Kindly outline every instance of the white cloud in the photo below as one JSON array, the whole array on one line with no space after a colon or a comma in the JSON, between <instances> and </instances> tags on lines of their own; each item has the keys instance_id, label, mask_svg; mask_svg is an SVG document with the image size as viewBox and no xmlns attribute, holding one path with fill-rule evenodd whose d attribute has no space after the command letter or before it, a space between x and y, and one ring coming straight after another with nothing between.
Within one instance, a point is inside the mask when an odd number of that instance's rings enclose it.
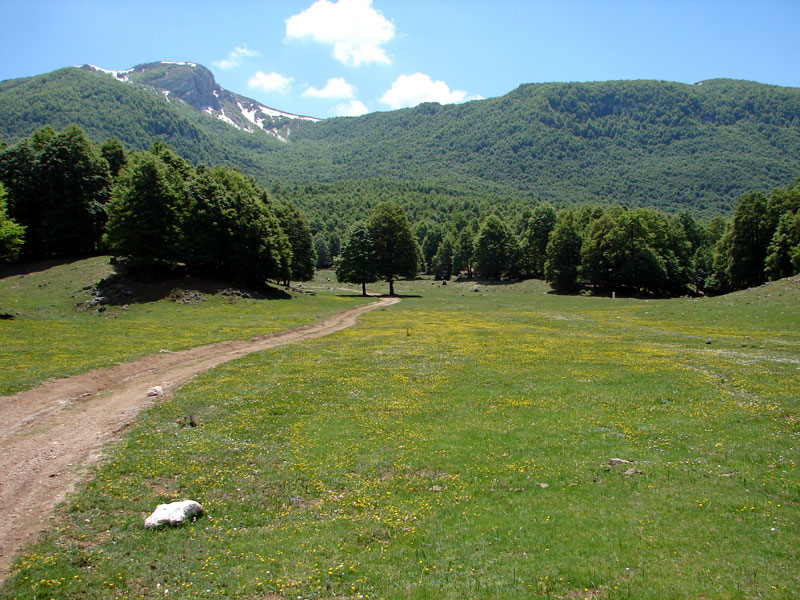
<instances>
[{"instance_id":1,"label":"white cloud","mask_svg":"<svg viewBox=\"0 0 800 600\"><path fill-rule=\"evenodd\" d=\"M364 115L369 112L366 106L361 102L357 100L350 100L349 102L341 103L336 106L333 111L335 116L345 116L352 117Z\"/></svg>"},{"instance_id":2,"label":"white cloud","mask_svg":"<svg viewBox=\"0 0 800 600\"><path fill-rule=\"evenodd\" d=\"M289 90L290 84L294 78L284 76L274 72L268 74L259 71L249 79L248 84L250 88L258 88L266 92L272 92L285 93Z\"/></svg>"},{"instance_id":3,"label":"white cloud","mask_svg":"<svg viewBox=\"0 0 800 600\"><path fill-rule=\"evenodd\" d=\"M324 88L320 89L310 86L303 92L302 96L306 97L326 99L346 99L353 98L355 93L355 88L346 82L344 78L329 78Z\"/></svg>"},{"instance_id":4,"label":"white cloud","mask_svg":"<svg viewBox=\"0 0 800 600\"><path fill-rule=\"evenodd\" d=\"M214 65L222 69L229 69L238 66L241 62L242 58L260 56L260 52L248 49L245 44L241 45L236 47L228 54L227 58L216 61L212 61Z\"/></svg>"},{"instance_id":5,"label":"white cloud","mask_svg":"<svg viewBox=\"0 0 800 600\"><path fill-rule=\"evenodd\" d=\"M395 81L390 89L381 97L381 101L393 109L415 106L423 102L454 103L481 98L478 96L468 96L464 90L451 90L444 81L433 81L428 75L420 73L410 75L400 75Z\"/></svg>"},{"instance_id":6,"label":"white cloud","mask_svg":"<svg viewBox=\"0 0 800 600\"><path fill-rule=\"evenodd\" d=\"M372 7L372 0L339 0L335 3L328 0L318 0L307 9L286 20L286 39L311 39L318 43L333 46L334 57L344 64L354 66L373 63L390 64L390 60L382 46L393 39L395 34L395 25Z\"/></svg>"}]
</instances>

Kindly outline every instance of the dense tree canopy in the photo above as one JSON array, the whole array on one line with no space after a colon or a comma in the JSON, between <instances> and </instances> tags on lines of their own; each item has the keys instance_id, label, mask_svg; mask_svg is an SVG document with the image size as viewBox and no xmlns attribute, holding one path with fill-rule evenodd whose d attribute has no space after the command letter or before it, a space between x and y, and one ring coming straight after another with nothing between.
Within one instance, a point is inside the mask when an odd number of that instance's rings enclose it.
<instances>
[{"instance_id":1,"label":"dense tree canopy","mask_svg":"<svg viewBox=\"0 0 800 600\"><path fill-rule=\"evenodd\" d=\"M529 207L546 200L558 207L587 203L654 207L671 213L686 209L703 218L731 214L735 199L743 193L789 185L797 174L800 138L797 122L800 106L800 90L742 81L712 80L693 85L655 81L526 84L503 96L470 103L440 106L430 103L403 110L371 113L358 118L326 119L318 123L298 123L285 144L263 131L243 132L182 102L167 102L161 93L99 73L70 68L36 77L0 82L0 138L13 144L48 122L57 129L78 122L97 144L114 135L130 148L144 151L156 139L163 140L193 164L233 165L263 183L287 191L312 222L317 215L318 188L337 191L373 180L393 188L394 198L373 196L373 204L352 215L348 197L327 206L328 218L347 221L338 229L341 235L356 217L365 218L377 201L399 200L413 224L431 218L440 209L448 216L454 211L442 201L455 200L455 210L464 210L458 203L491 204L494 211L508 199ZM442 198L413 208L401 197L409 187L442 189ZM417 213L434 207L426 216Z\"/></svg>"},{"instance_id":2,"label":"dense tree canopy","mask_svg":"<svg viewBox=\"0 0 800 600\"><path fill-rule=\"evenodd\" d=\"M28 256L78 256L98 251L106 219L106 206L111 192L112 180L107 162L79 127L72 125L57 133L50 127L42 128L33 135L0 152L0 180L7 188L9 196L8 209L9 215L26 228L26 242L22 250Z\"/></svg>"},{"instance_id":3,"label":"dense tree canopy","mask_svg":"<svg viewBox=\"0 0 800 600\"><path fill-rule=\"evenodd\" d=\"M112 252L119 256L128 257L133 265L149 270L177 262L180 256L181 216L184 210L185 182L181 174L157 154L150 152L137 157L121 176L109 208L110 216L107 229L107 243Z\"/></svg>"},{"instance_id":4,"label":"dense tree canopy","mask_svg":"<svg viewBox=\"0 0 800 600\"><path fill-rule=\"evenodd\" d=\"M218 167L200 172L188 184L187 209L181 225L181 255L184 262L199 272L210 272L252 283L262 282L268 278L276 278L286 273L291 260L289 241L275 216L269 210L250 181L234 170Z\"/></svg>"},{"instance_id":5,"label":"dense tree canopy","mask_svg":"<svg viewBox=\"0 0 800 600\"><path fill-rule=\"evenodd\" d=\"M505 276L513 276L516 272L517 266L518 250L516 239L507 225L496 215L490 215L482 223L474 243L474 262L476 274L483 279L498 280Z\"/></svg>"},{"instance_id":6,"label":"dense tree canopy","mask_svg":"<svg viewBox=\"0 0 800 600\"><path fill-rule=\"evenodd\" d=\"M291 251L288 275L285 277L287 286L290 280L301 281L307 281L313 278L315 270L316 258L312 236L309 226L297 208L290 204L275 205L275 210L281 227L287 234Z\"/></svg>"},{"instance_id":7,"label":"dense tree canopy","mask_svg":"<svg viewBox=\"0 0 800 600\"><path fill-rule=\"evenodd\" d=\"M341 282L362 284L362 295L366 296L366 283L371 283L378 280L377 261L375 247L370 231L365 222L358 222L350 228L340 255L335 262L335 271L337 279Z\"/></svg>"},{"instance_id":8,"label":"dense tree canopy","mask_svg":"<svg viewBox=\"0 0 800 600\"><path fill-rule=\"evenodd\" d=\"M370 217L367 223L367 228L374 247L377 275L388 282L390 287L389 294L394 296L394 281L398 278L413 278L419 273L421 259L421 252L410 225L403 211L396 203L386 203L378 206Z\"/></svg>"},{"instance_id":9,"label":"dense tree canopy","mask_svg":"<svg viewBox=\"0 0 800 600\"><path fill-rule=\"evenodd\" d=\"M7 192L7 201L0 203L0 261L12 261L22 247L26 256L79 255L110 249L132 268L147 272L180 264L194 271L257 284L268 279L285 282L311 279L315 269L335 265L339 280L363 284L384 278L393 294L395 279L414 277L422 268L444 280L454 275L492 279L544 276L559 290L574 290L581 287L638 294L721 293L800 273L800 182L765 193L755 191L739 197L731 221L718 217L703 223L686 210L674 216L655 209L585 204L558 209L546 202L491 201L481 195L454 194L435 186L355 182L333 186L274 187L275 201L252 179L229 167L193 167L161 141L144 152L127 151L112 137L96 148L80 128L72 125L59 133L47 126L11 146L0 146L0 183ZM309 223L292 200L310 198L320 202ZM347 209L347 220L321 208L324 202L337 202ZM342 245L338 236L347 223L360 217ZM415 224L413 229L400 202L410 205Z\"/></svg>"},{"instance_id":10,"label":"dense tree canopy","mask_svg":"<svg viewBox=\"0 0 800 600\"><path fill-rule=\"evenodd\" d=\"M579 273L583 240L577 225L573 210L564 210L558 216L546 248L545 275L555 289L563 291L574 291L579 285Z\"/></svg>"},{"instance_id":11,"label":"dense tree canopy","mask_svg":"<svg viewBox=\"0 0 800 600\"><path fill-rule=\"evenodd\" d=\"M0 265L4 265L17 259L22 245L24 241L24 236L25 228L8 217L6 207L6 192L2 183L0 183Z\"/></svg>"},{"instance_id":12,"label":"dense tree canopy","mask_svg":"<svg viewBox=\"0 0 800 600\"><path fill-rule=\"evenodd\" d=\"M307 280L313 276L315 257L308 223L295 207L285 202L275 206L255 181L228 167L194 168L165 144L157 141L145 152L127 152L118 139L107 139L98 149L78 126L70 126L60 133L47 126L12 146L0 148L0 185L8 185L8 216L4 191L0 220L3 260L12 260L17 255L24 231L24 251L30 258L48 255L75 256L109 249L135 271L147 275L180 264L191 270L260 286L266 280ZM284 222L278 220L276 209Z\"/></svg>"},{"instance_id":13,"label":"dense tree canopy","mask_svg":"<svg viewBox=\"0 0 800 600\"><path fill-rule=\"evenodd\" d=\"M520 267L523 274L528 277L543 277L546 257L546 250L550 234L556 222L556 210L551 204L546 202L536 205L528 217L524 219L520 243L521 263Z\"/></svg>"}]
</instances>

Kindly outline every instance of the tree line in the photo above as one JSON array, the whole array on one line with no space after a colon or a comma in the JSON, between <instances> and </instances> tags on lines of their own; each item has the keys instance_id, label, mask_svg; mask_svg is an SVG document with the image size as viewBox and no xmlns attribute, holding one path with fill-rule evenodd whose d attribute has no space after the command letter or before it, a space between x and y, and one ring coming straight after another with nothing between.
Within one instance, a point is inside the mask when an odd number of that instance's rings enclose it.
<instances>
[{"instance_id":1,"label":"tree line","mask_svg":"<svg viewBox=\"0 0 800 600\"><path fill-rule=\"evenodd\" d=\"M523 211L518 218L506 220L496 214L469 220L461 217L446 225L423 221L415 229L422 255L423 269L443 280L459 274L490 280L544 278L560 291L576 291L582 288L673 296L690 293L721 294L800 273L800 182L800 178L792 187L775 189L768 195L758 192L746 194L737 200L732 221L719 216L704 223L688 212L671 215L654 209L591 205L557 209L546 201Z\"/></svg>"},{"instance_id":2,"label":"tree line","mask_svg":"<svg viewBox=\"0 0 800 600\"><path fill-rule=\"evenodd\" d=\"M0 148L0 261L51 256L78 256L108 251L122 258L132 270L148 275L181 264L190 271L258 284L270 279L285 282L311 280L315 269L333 267L340 281L365 284L384 279L394 294L394 281L426 272L440 279L462 276L488 280L544 278L560 291L587 289L674 296L690 293L719 294L800 273L800 183L768 193L752 192L737 199L732 220L719 217L703 222L688 212L672 215L650 208L572 204L558 209L547 201L527 206L498 204L505 212L488 212L467 197L448 197L439 213L435 212L443 191L431 187L429 206L412 211L417 223L412 227L405 213L404 195L392 198L392 188L381 188L380 203L360 202L361 198L342 199L358 219L341 238L339 230L345 223L323 219L320 206L311 212L311 227L294 203L272 198L254 180L229 167L192 166L161 141L144 151L128 151L114 137L96 146L77 125L58 132L47 126L12 146ZM426 190L413 187L410 197L419 199ZM272 195L285 195L286 188L275 186Z\"/></svg>"},{"instance_id":3,"label":"tree line","mask_svg":"<svg viewBox=\"0 0 800 600\"><path fill-rule=\"evenodd\" d=\"M295 205L303 208L310 220L327 212L340 237L352 222L348 197L358 194L364 180L364 194L384 193L371 182L390 187L413 224L421 219L421 212L448 204L451 210L464 210L461 203L498 205L497 196L523 205L546 199L559 207L567 203L623 204L632 207L653 207L672 213L685 209L702 218L730 215L736 198L749 190L790 185L796 173L800 151L800 90L742 81L714 80L695 85L650 81L527 84L501 97L455 105L423 104L413 108L298 124L286 144L261 131L259 135L243 132L182 102L168 102L162 94L94 72L68 68L39 76L0 82L0 139L15 142L47 123L59 129L78 122L97 144L113 134L129 148L145 150L159 138L192 164L230 164L268 186L280 185ZM429 206L427 186L439 188L439 194Z\"/></svg>"},{"instance_id":4,"label":"tree line","mask_svg":"<svg viewBox=\"0 0 800 600\"><path fill-rule=\"evenodd\" d=\"M93 144L80 127L74 125L57 132L48 126L0 152L0 261L8 262L18 258L75 257L108 251L122 258L130 269L147 277L179 264L191 271L258 285L269 279L283 282L308 280L313 277L316 257L309 225L296 206L272 201L262 187L232 168L192 166L163 143L155 142L146 152L127 151L119 140L112 138L100 145Z\"/></svg>"},{"instance_id":5,"label":"tree line","mask_svg":"<svg viewBox=\"0 0 800 600\"><path fill-rule=\"evenodd\" d=\"M506 220L494 213L479 219L456 215L449 223L419 222L414 229L417 250L406 252L408 262L415 251L419 262L416 269L446 280L458 275L488 280L544 278L560 291L574 292L584 288L624 293L669 296L688 294L721 294L800 273L800 178L793 187L775 189L768 195L756 191L738 198L732 221L719 216L705 223L686 211L674 216L654 209L591 205L557 209L546 201L524 211L515 219ZM343 242L341 258L334 261L340 280L363 284L390 277L378 273L374 265L381 246L376 220L390 209L381 204L368 220L356 222Z\"/></svg>"}]
</instances>

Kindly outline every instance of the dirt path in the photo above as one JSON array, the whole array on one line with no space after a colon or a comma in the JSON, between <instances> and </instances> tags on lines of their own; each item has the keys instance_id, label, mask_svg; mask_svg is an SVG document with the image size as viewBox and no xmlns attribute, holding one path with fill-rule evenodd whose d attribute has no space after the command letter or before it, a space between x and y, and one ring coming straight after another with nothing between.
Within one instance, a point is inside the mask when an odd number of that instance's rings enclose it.
<instances>
[{"instance_id":1,"label":"dirt path","mask_svg":"<svg viewBox=\"0 0 800 600\"><path fill-rule=\"evenodd\" d=\"M360 306L333 316L320 323L247 340L218 343L181 351L148 356L136 361L49 382L39 387L0 399L0 581L4 580L14 554L46 527L55 507L75 486L86 472L85 468L98 459L105 444L129 426L139 411L158 399L146 396L150 387L161 386L166 395L202 371L253 352L307 339L321 337L354 325L360 314L398 302L398 298L382 298L376 302Z\"/></svg>"}]
</instances>

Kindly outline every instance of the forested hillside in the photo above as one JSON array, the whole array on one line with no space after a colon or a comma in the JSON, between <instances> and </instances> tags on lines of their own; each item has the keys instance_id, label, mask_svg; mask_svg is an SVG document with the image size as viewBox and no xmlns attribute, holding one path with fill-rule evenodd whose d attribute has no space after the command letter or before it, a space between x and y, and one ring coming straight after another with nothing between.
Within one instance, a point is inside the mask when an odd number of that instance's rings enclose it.
<instances>
[{"instance_id":1,"label":"forested hillside","mask_svg":"<svg viewBox=\"0 0 800 600\"><path fill-rule=\"evenodd\" d=\"M110 137L117 137L126 147L145 151L156 139L164 142L193 164L234 164L243 171L255 174L259 171L258 161L267 153L281 147L281 143L268 135L253 135L239 131L223 122L203 114L182 101L169 101L159 92L121 82L107 75L77 68L67 68L39 76L0 82L0 141L11 143L26 137L46 124L59 131L70 124L78 124L94 142L99 143Z\"/></svg>"},{"instance_id":2,"label":"forested hillside","mask_svg":"<svg viewBox=\"0 0 800 600\"><path fill-rule=\"evenodd\" d=\"M800 170L800 90L739 81L715 80L693 86L655 81L525 85L503 97L459 105L423 105L413 109L367 115L357 119L334 119L301 129L300 135L332 148L338 169L352 179L365 170L375 176L416 180L435 179L453 184L492 182L543 200L565 203L592 201L645 205L674 211L677 205L706 215L731 212L735 198L746 191L790 183Z\"/></svg>"},{"instance_id":3,"label":"forested hillside","mask_svg":"<svg viewBox=\"0 0 800 600\"><path fill-rule=\"evenodd\" d=\"M693 85L653 81L528 84L502 97L456 105L423 104L415 108L319 122L301 122L283 143L261 131L243 132L161 92L140 87L94 71L69 68L44 75L0 83L0 140L11 144L48 123L57 129L77 122L96 143L116 135L128 148L145 149L158 138L193 163L234 165L266 185L288 189L301 206L319 204L318 192L332 198L341 186L362 189L374 185L396 197L410 194L421 207L431 199L424 190L435 190L438 198L452 199L463 210L509 203L529 206L544 199L561 206L585 202L655 207L668 212L687 210L698 216L730 215L737 197L752 190L765 191L791 184L800 171L800 90L732 80L712 80ZM343 219L352 219L347 203L337 196L331 207Z\"/></svg>"},{"instance_id":4,"label":"forested hillside","mask_svg":"<svg viewBox=\"0 0 800 600\"><path fill-rule=\"evenodd\" d=\"M270 193L234 169L199 165L196 169L158 140L145 152L127 151L116 137L96 147L81 128L73 124L59 133L47 126L0 152L0 265L22 257L79 256L110 250L145 277L180 267L262 285L266 279L310 281L316 268L335 267L339 280L363 285L384 278L392 291L395 278L413 278L422 270L444 280L464 274L490 280L544 277L557 289L573 291L583 288L648 294L721 293L800 273L800 178L791 188L745 194L738 198L731 223L720 216L704 224L685 210L676 216L655 209L585 204L557 209L547 201L528 207L513 198L498 198L495 207L478 197L420 184L385 185L380 181L345 182L333 185L273 186ZM311 222L294 205L302 198Z\"/></svg>"}]
</instances>

